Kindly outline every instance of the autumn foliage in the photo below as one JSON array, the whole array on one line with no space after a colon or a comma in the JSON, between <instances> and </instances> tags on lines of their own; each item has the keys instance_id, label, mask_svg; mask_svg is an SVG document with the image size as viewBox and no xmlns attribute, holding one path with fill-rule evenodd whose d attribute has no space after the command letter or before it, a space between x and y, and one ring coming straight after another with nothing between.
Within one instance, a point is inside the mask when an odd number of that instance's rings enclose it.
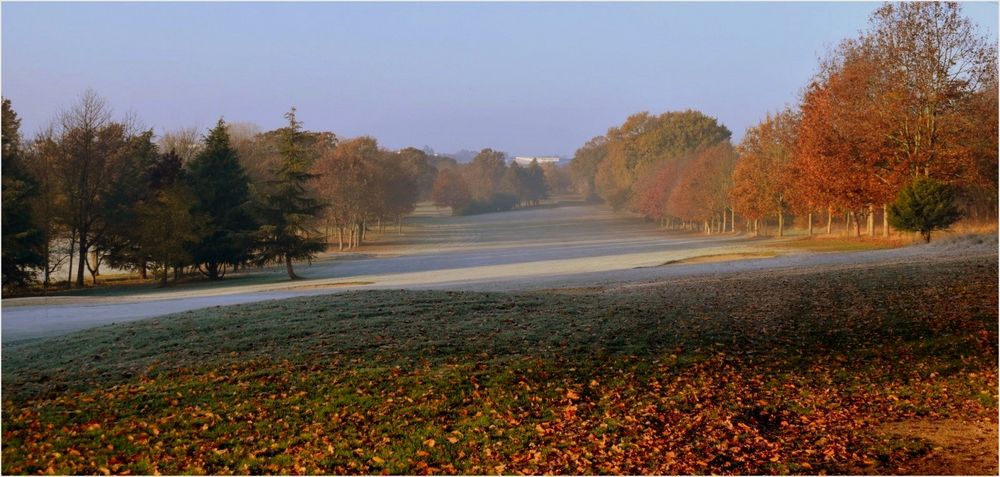
<instances>
[{"instance_id":1,"label":"autumn foliage","mask_svg":"<svg viewBox=\"0 0 1000 477\"><path fill-rule=\"evenodd\" d=\"M869 28L856 38L845 40L824 59L798 102L748 128L737 148L739 158L734 166L717 150L714 161L700 154L729 140L728 129L698 111L636 114L578 150L571 167L579 190L586 195L595 190L612 208L627 208L667 226L678 224L688 229L726 230L725 211L730 211L729 227L738 213L744 229L760 233L771 221L781 236L790 217L804 217L812 234L814 215L825 213L829 232L834 216L845 214L856 235L876 234L875 217L882 218L882 234L889 234L888 207L903 187L918 177L932 178L956 186L964 213L995 220L997 200L997 51L953 3L887 3L872 14Z\"/></svg>"},{"instance_id":2,"label":"autumn foliage","mask_svg":"<svg viewBox=\"0 0 1000 477\"><path fill-rule=\"evenodd\" d=\"M997 265L994 254L971 258L940 257L934 262L883 264L827 270L711 277L587 294L495 293L378 290L259 303L87 331L70 336L4 345L2 470L6 474L668 474L922 474L911 465L936 454L926 442L888 437L880 428L890 420L957 418L997 422ZM886 311L874 314L866 303L879 303Z\"/></svg>"}]
</instances>

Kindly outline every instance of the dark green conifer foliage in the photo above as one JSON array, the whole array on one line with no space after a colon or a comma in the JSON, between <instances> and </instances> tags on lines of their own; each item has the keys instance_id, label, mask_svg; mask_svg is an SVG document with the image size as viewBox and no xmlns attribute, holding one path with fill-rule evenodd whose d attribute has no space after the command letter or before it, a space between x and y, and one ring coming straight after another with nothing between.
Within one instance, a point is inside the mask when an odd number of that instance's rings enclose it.
<instances>
[{"instance_id":1,"label":"dark green conifer foliage","mask_svg":"<svg viewBox=\"0 0 1000 477\"><path fill-rule=\"evenodd\" d=\"M298 279L292 264L293 260L308 260L325 249L325 242L317 238L318 234L310 227L310 222L323 210L323 204L308 195L306 183L317 176L309 172L313 158L303 144L306 137L293 107L285 116L289 122L288 126L279 130L281 163L275 173L276 180L270 181L257 207L259 226L256 237L259 249L258 260L262 263L284 262L290 279Z\"/></svg>"},{"instance_id":2,"label":"dark green conifer foliage","mask_svg":"<svg viewBox=\"0 0 1000 477\"><path fill-rule=\"evenodd\" d=\"M43 236L32 220L30 198L36 194L36 183L23 167L20 143L20 122L8 99L2 99L2 283L4 287L22 286L34 279L34 270L43 266L44 258L41 252L43 244Z\"/></svg>"},{"instance_id":3,"label":"dark green conifer foliage","mask_svg":"<svg viewBox=\"0 0 1000 477\"><path fill-rule=\"evenodd\" d=\"M889 225L900 230L920 232L926 243L930 241L932 231L946 228L959 219L961 215L955 204L955 191L952 186L937 180L921 176L901 190L895 202L889 206Z\"/></svg>"},{"instance_id":4,"label":"dark green conifer foliage","mask_svg":"<svg viewBox=\"0 0 1000 477\"><path fill-rule=\"evenodd\" d=\"M196 212L207 220L204 235L192 248L192 258L205 275L212 279L220 278L225 275L226 266L234 266L249 260L253 247L253 235L256 225L248 211L249 201L249 183L248 176L239 162L237 152L231 145L225 122L221 119L204 140L204 148L190 163L190 176L192 190L197 200Z\"/></svg>"}]
</instances>

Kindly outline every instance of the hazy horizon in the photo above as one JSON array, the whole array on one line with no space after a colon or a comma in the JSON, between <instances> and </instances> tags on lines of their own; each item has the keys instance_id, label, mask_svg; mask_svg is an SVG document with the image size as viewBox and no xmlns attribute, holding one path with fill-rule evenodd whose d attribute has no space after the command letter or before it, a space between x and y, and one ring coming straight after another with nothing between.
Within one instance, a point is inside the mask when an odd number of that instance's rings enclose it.
<instances>
[{"instance_id":1,"label":"hazy horizon","mask_svg":"<svg viewBox=\"0 0 1000 477\"><path fill-rule=\"evenodd\" d=\"M294 105L307 130L330 130L342 136L372 135L388 149L429 146L441 154L489 147L515 155L572 155L575 149L635 112L698 109L727 125L736 140L763 116L793 102L816 69L817 57L866 26L868 16L880 3L667 3L663 4L539 3L308 3L286 4L260 3L112 3L108 4L8 3L3 4L3 96L10 99L22 120L22 129L30 138L89 87L108 99L117 113L134 112L144 125L161 132L194 125L204 133L220 116L231 122L252 122L267 130L283 125L282 114ZM962 3L963 11L990 37L996 39L997 3Z\"/></svg>"}]
</instances>

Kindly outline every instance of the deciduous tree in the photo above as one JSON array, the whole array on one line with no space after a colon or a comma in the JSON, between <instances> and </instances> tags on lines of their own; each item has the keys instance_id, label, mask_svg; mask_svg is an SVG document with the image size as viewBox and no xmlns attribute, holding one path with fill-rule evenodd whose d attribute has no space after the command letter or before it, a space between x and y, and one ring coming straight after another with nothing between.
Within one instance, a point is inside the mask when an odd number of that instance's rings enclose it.
<instances>
[{"instance_id":1,"label":"deciduous tree","mask_svg":"<svg viewBox=\"0 0 1000 477\"><path fill-rule=\"evenodd\" d=\"M501 182L507 168L506 161L506 155L502 152L487 148L480 151L465 169L466 179L474 199L485 202L491 200L493 195L500 191Z\"/></svg>"},{"instance_id":2,"label":"deciduous tree","mask_svg":"<svg viewBox=\"0 0 1000 477\"><path fill-rule=\"evenodd\" d=\"M472 196L468 186L463 176L459 173L452 170L444 170L439 173L434 186L433 195L434 204L439 207L450 207L454 211L468 205L472 200Z\"/></svg>"},{"instance_id":3,"label":"deciduous tree","mask_svg":"<svg viewBox=\"0 0 1000 477\"><path fill-rule=\"evenodd\" d=\"M739 158L733 173L733 185L730 196L738 212L743 216L759 220L772 213L776 215L778 220L778 235L782 236L784 232L784 218L795 199L794 175L792 165L794 158L799 119L798 113L790 108L775 115L769 115L759 124L748 129L738 148Z\"/></svg>"},{"instance_id":4,"label":"deciduous tree","mask_svg":"<svg viewBox=\"0 0 1000 477\"><path fill-rule=\"evenodd\" d=\"M75 282L77 286L84 286L84 269L88 267L95 276L102 255L99 250L95 253L98 263L89 264L88 253L101 246L107 232L123 220L122 212L133 206L133 193L141 184L150 154L146 154L152 134L149 130L137 136L127 123L113 121L110 109L104 99L88 89L78 103L60 116L58 138L53 171L65 200L60 208L60 218L70 232L70 237L78 246L78 263Z\"/></svg>"}]
</instances>

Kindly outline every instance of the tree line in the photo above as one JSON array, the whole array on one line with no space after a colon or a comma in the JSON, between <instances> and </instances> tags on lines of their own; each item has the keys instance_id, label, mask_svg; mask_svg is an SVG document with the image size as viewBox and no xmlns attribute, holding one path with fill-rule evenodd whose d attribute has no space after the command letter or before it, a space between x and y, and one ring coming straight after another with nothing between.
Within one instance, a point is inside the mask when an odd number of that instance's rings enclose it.
<instances>
[{"instance_id":1,"label":"tree line","mask_svg":"<svg viewBox=\"0 0 1000 477\"><path fill-rule=\"evenodd\" d=\"M151 129L140 128L133 117L116 118L105 100L90 90L34 139L26 142L20 133L20 121L9 100L3 99L3 285L6 290L39 281L46 287L62 280L77 287L84 286L88 274L95 283L102 266L137 272L144 279L153 274L163 283L197 272L212 280L223 278L229 270L283 263L290 278L296 278L293 261L310 260L334 242L339 252L362 246L371 231L383 232L393 224L400 233L404 217L414 211L418 202L433 200L440 206L451 206L457 215L536 205L549 194L551 182L559 192L569 188L568 173L548 165L507 166L505 153L484 148L469 165L412 147L396 151L383 149L373 137L341 138L329 131L305 131L293 108L286 114L287 126L264 132L254 125L221 120L202 137L194 127L167 132L157 138Z\"/></svg>"},{"instance_id":2,"label":"tree line","mask_svg":"<svg viewBox=\"0 0 1000 477\"><path fill-rule=\"evenodd\" d=\"M732 145L730 131L714 119L696 111L637 114L578 149L570 165L574 186L586 196L602 199L615 208L635 211L666 226L718 232L735 230L738 214L744 229L763 234L771 222L782 236L789 218L801 218L812 235L815 216L825 215L827 233L832 233L834 218L841 217L854 234L876 235L875 216L882 215L882 235L887 235L894 219L896 228L925 232L954 220L961 214L995 219L997 211L997 50L961 12L957 3L886 3L871 15L869 29L842 43L821 61L817 73L803 91L800 101L750 127L739 144ZM953 212L914 221L919 211L936 206L958 208Z\"/></svg>"},{"instance_id":3,"label":"tree line","mask_svg":"<svg viewBox=\"0 0 1000 477\"><path fill-rule=\"evenodd\" d=\"M105 100L90 90L35 138L25 142L20 131L20 121L9 100L2 100L3 171L3 285L6 290L39 281L45 286L63 280L80 288L88 276L95 283L103 265L137 272L145 279L152 273L164 284L196 271L211 279L222 279L229 270L283 263L290 278L297 278L292 262L311 259L336 238L339 251L364 244L366 232L394 222L398 228L420 200L430 200L438 181L438 169L462 170L453 159L431 156L415 147L388 152L371 137L340 139L334 133L305 131L292 109L286 116L287 126L263 133L253 125L219 122L201 138L195 129L173 131L156 138L152 130L138 127L134 118L116 118ZM514 179L501 171L504 187L518 187L515 202L537 202L546 192L540 192L534 167ZM501 189L476 183L477 199L484 191ZM479 170L479 162L466 168ZM54 276L63 269L66 276Z\"/></svg>"},{"instance_id":4,"label":"tree line","mask_svg":"<svg viewBox=\"0 0 1000 477\"><path fill-rule=\"evenodd\" d=\"M267 179L251 181L230 138L225 121L220 120L199 143L165 150L155 143L153 131L140 129L132 119L115 119L105 100L89 90L51 126L26 145L20 136L20 122L9 100L3 99L4 263L3 283L5 288L28 285L39 273L45 286L58 279L53 274L64 266L68 271L67 282L83 287L87 271L95 282L102 265L140 272L144 279L151 269L165 284L171 273L176 280L187 269L195 269L212 279L222 278L228 270L243 266L285 262L290 277L296 277L290 261L311 257L325 246L311 228L311 222L324 205L309 192L315 138L303 130L292 109L286 116L288 125L271 133L268 138L275 151Z\"/></svg>"},{"instance_id":5,"label":"tree line","mask_svg":"<svg viewBox=\"0 0 1000 477\"><path fill-rule=\"evenodd\" d=\"M433 188L432 199L438 207L450 207L454 215L466 215L510 210L516 207L536 206L543 200L549 197L551 191L565 192L569 187L569 179L567 173L553 164L542 166L535 159L526 167L521 166L516 162L509 162L505 153L484 148L472 160L469 164L449 170L442 171Z\"/></svg>"}]
</instances>

